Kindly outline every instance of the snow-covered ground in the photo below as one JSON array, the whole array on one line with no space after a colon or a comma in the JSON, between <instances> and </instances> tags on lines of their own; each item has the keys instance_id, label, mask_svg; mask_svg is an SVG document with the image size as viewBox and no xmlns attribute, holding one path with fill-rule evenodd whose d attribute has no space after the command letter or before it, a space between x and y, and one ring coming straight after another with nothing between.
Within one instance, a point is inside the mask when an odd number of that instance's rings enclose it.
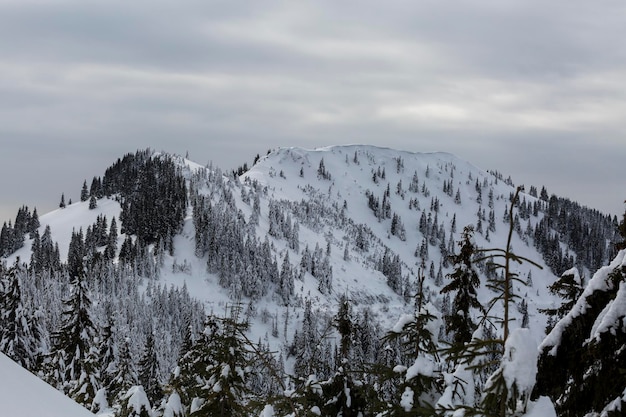
<instances>
[{"instance_id":1,"label":"snow-covered ground","mask_svg":"<svg viewBox=\"0 0 626 417\"><path fill-rule=\"evenodd\" d=\"M8 417L92 417L95 416L84 408L52 387L24 369L0 352L0 415Z\"/></svg>"}]
</instances>

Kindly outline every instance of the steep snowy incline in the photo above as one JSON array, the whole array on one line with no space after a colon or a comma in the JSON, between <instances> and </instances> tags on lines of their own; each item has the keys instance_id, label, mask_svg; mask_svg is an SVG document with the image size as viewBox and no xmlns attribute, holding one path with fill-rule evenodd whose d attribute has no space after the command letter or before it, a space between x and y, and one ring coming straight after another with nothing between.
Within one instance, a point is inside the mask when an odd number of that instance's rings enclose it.
<instances>
[{"instance_id":1,"label":"steep snowy incline","mask_svg":"<svg viewBox=\"0 0 626 417\"><path fill-rule=\"evenodd\" d=\"M35 417L93 417L94 415L78 404L24 369L0 353L0 415L4 416Z\"/></svg>"},{"instance_id":2,"label":"steep snowy incline","mask_svg":"<svg viewBox=\"0 0 626 417\"><path fill-rule=\"evenodd\" d=\"M366 225L380 241L382 246L363 254L364 258L380 257L385 247L399 256L403 264L403 271L413 283L420 268L431 278L440 271L443 276L451 272L451 266L446 264L441 248L455 247L465 226L473 225L476 230L475 241L481 248L505 248L508 229L508 207L515 188L510 181L498 178L449 153L415 153L362 145L348 145L309 150L298 148L281 148L263 157L242 177L243 183L256 181L266 188L268 199L293 202L316 200L329 207L343 208L343 213L356 225ZM516 285L515 292L528 303L529 318L537 343L543 336L545 317L536 310L551 306L556 300L546 289L556 278L545 265L540 255L531 243L532 237L525 232L531 226L535 226L544 215L540 212L537 216L520 214L518 231L514 234L512 243L515 254L543 264L543 270L529 264L517 265L515 271L522 280L531 282L531 286ZM332 250L340 253L343 244L347 244L356 257L351 236L347 233L327 226L317 236L325 236L339 247ZM335 280L341 292L341 269L350 269L354 263L334 264ZM525 207L543 203L537 198L523 192L520 197ZM405 232L403 238L391 231L394 214L399 219ZM381 207L388 203L387 215L378 215L368 202L369 198ZM373 270L366 274L361 273L356 285L369 286ZM436 297L442 285L429 278L427 285ZM494 295L483 287L480 296L483 303ZM416 256L425 241L427 245L426 256ZM521 324L521 312L516 311L517 325ZM421 224L425 217L429 226L426 231Z\"/></svg>"}]
</instances>

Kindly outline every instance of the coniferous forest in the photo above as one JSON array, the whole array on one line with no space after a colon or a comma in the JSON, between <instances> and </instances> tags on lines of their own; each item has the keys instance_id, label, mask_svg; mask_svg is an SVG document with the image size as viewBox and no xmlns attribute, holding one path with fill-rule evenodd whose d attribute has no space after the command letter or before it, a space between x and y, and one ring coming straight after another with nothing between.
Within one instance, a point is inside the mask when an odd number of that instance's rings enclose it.
<instances>
[{"instance_id":1,"label":"coniferous forest","mask_svg":"<svg viewBox=\"0 0 626 417\"><path fill-rule=\"evenodd\" d=\"M620 416L626 403L626 217L618 219L549 193L544 186L518 186L498 172L484 172L448 154L417 154L357 145L310 151L296 148L273 150L230 173L208 164L204 167L181 157L148 149L124 155L101 175L77 185L76 193L63 193L59 209L44 215L23 205L0 232L0 352L93 412L105 416L554 416ZM79 196L73 204L64 201L72 194Z\"/></svg>"}]
</instances>

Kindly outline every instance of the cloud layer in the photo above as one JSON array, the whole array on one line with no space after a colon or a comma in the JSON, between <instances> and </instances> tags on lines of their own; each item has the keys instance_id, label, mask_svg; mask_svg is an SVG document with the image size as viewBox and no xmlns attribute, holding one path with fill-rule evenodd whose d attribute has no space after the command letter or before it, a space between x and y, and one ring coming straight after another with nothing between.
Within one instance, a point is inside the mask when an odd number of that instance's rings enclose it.
<instances>
[{"instance_id":1,"label":"cloud layer","mask_svg":"<svg viewBox=\"0 0 626 417\"><path fill-rule=\"evenodd\" d=\"M623 117L626 112L626 51L621 44L626 37L626 5L619 1L517 1L473 0L461 2L401 1L230 2L226 1L57 1L12 0L0 3L0 176L4 197L0 205L1 218L13 216L19 203L50 209L62 191L77 196L83 179L102 174L103 169L122 154L146 147L186 153L199 162L213 161L224 169L234 168L269 148L280 146L314 147L347 143L367 143L414 151L449 151L485 169L497 169L521 183L546 185L549 190L616 215L623 211L626 144Z\"/></svg>"}]
</instances>

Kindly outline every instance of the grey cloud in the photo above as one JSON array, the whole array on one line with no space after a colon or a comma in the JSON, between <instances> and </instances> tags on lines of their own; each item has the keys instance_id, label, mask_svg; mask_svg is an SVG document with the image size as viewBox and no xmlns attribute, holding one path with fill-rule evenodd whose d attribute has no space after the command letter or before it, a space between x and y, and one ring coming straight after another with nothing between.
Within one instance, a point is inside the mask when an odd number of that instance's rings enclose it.
<instances>
[{"instance_id":1,"label":"grey cloud","mask_svg":"<svg viewBox=\"0 0 626 417\"><path fill-rule=\"evenodd\" d=\"M200 162L217 161L223 169L233 168L270 148L281 146L314 147L345 143L369 143L416 151L450 151L486 169L497 169L521 182L548 181L582 199L592 195L598 206L619 213L623 197L595 191L622 188L600 177L623 178L625 173L615 156L624 154L623 114L626 110L626 53L620 44L625 34L622 2L555 1L548 4L534 0L506 2L483 0L457 2L373 1L259 2L195 1L176 3L158 1L108 2L59 1L54 3L25 1L0 3L0 138L4 154L29 155L24 149L43 149L35 162L63 187L73 178L78 191L84 177L103 174L98 169L124 153L145 147L190 154ZM0 155L0 183L16 196L22 191L7 184L16 158ZM596 170L591 157L608 162Z\"/></svg>"}]
</instances>

